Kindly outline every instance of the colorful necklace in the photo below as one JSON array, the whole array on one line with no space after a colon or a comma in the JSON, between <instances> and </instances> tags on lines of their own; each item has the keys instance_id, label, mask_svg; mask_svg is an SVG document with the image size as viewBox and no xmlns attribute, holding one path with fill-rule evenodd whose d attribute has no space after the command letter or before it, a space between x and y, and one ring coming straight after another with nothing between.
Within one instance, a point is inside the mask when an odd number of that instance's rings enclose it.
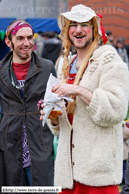
<instances>
[{"instance_id":1,"label":"colorful necklace","mask_svg":"<svg viewBox=\"0 0 129 194\"><path fill-rule=\"evenodd\" d=\"M12 71L12 60L10 66L10 71L11 83L16 89L22 89L24 86L24 84L20 86L16 85L13 78Z\"/></svg>"}]
</instances>

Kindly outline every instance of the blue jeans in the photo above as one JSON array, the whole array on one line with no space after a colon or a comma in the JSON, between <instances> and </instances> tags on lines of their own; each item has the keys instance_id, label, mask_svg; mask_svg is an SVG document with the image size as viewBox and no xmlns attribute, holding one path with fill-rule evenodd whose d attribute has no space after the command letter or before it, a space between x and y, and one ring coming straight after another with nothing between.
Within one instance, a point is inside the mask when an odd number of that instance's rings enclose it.
<instances>
[{"instance_id":1,"label":"blue jeans","mask_svg":"<svg viewBox=\"0 0 129 194\"><path fill-rule=\"evenodd\" d=\"M23 169L23 186L31 186L31 166L28 167L24 168Z\"/></svg>"}]
</instances>

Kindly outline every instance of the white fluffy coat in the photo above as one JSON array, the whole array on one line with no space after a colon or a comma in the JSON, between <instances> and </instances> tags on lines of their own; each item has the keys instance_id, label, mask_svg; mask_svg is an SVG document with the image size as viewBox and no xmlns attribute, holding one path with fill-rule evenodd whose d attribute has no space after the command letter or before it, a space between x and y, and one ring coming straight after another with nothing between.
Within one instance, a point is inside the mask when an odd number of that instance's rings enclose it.
<instances>
[{"instance_id":1,"label":"white fluffy coat","mask_svg":"<svg viewBox=\"0 0 129 194\"><path fill-rule=\"evenodd\" d=\"M90 58L88 67L85 72L79 84L81 86L93 92L93 97L89 106L86 105L80 98L76 97L76 108L73 120L73 125L71 126L68 120L64 104L63 115L59 117L59 126L49 126L54 134L59 136L59 142L57 151L57 155L55 163L55 185L71 189L73 186L73 179L81 183L92 186L98 186L115 185L120 183L122 178L123 143L122 134L122 122L126 116L128 106L129 92L129 77L127 65L122 61L113 47L109 45L104 45L95 50L92 57ZM71 160L70 145L71 131L73 128L73 137L72 144L75 146L72 149L72 162Z\"/></svg>"}]
</instances>

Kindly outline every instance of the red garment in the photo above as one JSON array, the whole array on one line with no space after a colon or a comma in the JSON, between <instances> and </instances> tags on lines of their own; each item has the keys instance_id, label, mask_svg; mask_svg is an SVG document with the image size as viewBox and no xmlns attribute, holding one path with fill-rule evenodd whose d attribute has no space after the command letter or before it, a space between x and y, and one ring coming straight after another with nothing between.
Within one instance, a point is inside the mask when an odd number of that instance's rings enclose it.
<instances>
[{"instance_id":1,"label":"red garment","mask_svg":"<svg viewBox=\"0 0 129 194\"><path fill-rule=\"evenodd\" d=\"M69 78L67 82L69 84L73 84L75 79L76 74L70 74L69 72ZM72 125L73 119L73 114L68 114L68 118L71 125Z\"/></svg>"},{"instance_id":2,"label":"red garment","mask_svg":"<svg viewBox=\"0 0 129 194\"><path fill-rule=\"evenodd\" d=\"M28 62L23 64L13 63L13 70L15 73L17 80L25 80L26 76L27 75L30 63L31 60L29 61Z\"/></svg>"},{"instance_id":3,"label":"red garment","mask_svg":"<svg viewBox=\"0 0 129 194\"><path fill-rule=\"evenodd\" d=\"M74 189L63 189L61 193L58 194L119 194L118 186L116 185L108 186L98 187L94 187L85 185L78 182L75 182L74 187Z\"/></svg>"}]
</instances>

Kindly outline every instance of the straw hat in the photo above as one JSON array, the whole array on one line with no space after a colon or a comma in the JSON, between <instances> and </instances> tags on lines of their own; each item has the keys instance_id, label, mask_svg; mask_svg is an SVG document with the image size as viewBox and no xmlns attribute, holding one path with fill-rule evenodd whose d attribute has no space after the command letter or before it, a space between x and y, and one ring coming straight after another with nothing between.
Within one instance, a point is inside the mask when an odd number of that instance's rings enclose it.
<instances>
[{"instance_id":1,"label":"straw hat","mask_svg":"<svg viewBox=\"0 0 129 194\"><path fill-rule=\"evenodd\" d=\"M100 17L96 15L95 11L88 7L81 4L75 6L73 6L71 10L67 12L63 13L61 13L58 17L58 25L61 31L62 31L63 28L65 24L66 20L67 19L71 21L75 21L79 23L86 22L90 20L91 20L94 16L96 20L98 25L98 33L102 36L101 30L100 27Z\"/></svg>"}]
</instances>

